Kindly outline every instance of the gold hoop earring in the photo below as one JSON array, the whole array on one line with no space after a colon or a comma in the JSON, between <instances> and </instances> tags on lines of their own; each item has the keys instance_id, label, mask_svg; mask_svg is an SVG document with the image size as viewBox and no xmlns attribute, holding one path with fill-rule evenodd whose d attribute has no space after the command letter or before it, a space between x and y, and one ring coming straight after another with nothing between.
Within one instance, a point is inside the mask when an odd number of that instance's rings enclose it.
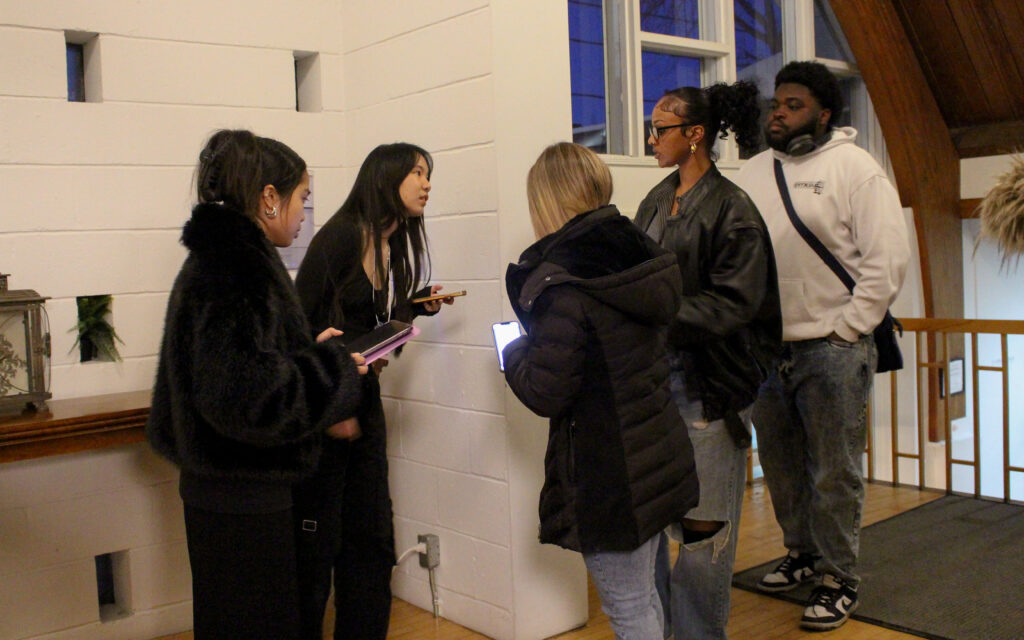
<instances>
[{"instance_id":1,"label":"gold hoop earring","mask_svg":"<svg viewBox=\"0 0 1024 640\"><path fill-rule=\"evenodd\" d=\"M276 206L271 210L267 210L266 212L266 216L271 219L276 217L277 215L277 208Z\"/></svg>"},{"instance_id":2,"label":"gold hoop earring","mask_svg":"<svg viewBox=\"0 0 1024 640\"><path fill-rule=\"evenodd\" d=\"M697 148L695 142L691 142L690 145L690 149L691 155L695 155Z\"/></svg>"}]
</instances>

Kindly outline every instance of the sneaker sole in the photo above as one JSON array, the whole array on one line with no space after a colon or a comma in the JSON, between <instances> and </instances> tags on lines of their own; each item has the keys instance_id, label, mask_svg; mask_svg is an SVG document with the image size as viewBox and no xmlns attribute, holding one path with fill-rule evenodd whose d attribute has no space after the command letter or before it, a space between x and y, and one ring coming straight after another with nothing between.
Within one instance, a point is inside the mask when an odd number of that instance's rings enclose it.
<instances>
[{"instance_id":1,"label":"sneaker sole","mask_svg":"<svg viewBox=\"0 0 1024 640\"><path fill-rule=\"evenodd\" d=\"M755 586L759 591L767 593L779 593L793 590L805 583L815 581L819 576L815 573L812 574L798 582L792 584L780 585L778 586L766 584L762 582L758 582Z\"/></svg>"},{"instance_id":2,"label":"sneaker sole","mask_svg":"<svg viewBox=\"0 0 1024 640\"><path fill-rule=\"evenodd\" d=\"M842 619L830 622L821 622L801 621L800 627L812 631L827 631L835 629L843 625L858 608L859 601L855 601Z\"/></svg>"},{"instance_id":3,"label":"sneaker sole","mask_svg":"<svg viewBox=\"0 0 1024 640\"><path fill-rule=\"evenodd\" d=\"M793 590L805 583L814 580L814 575L804 580L796 583L785 585L776 586L770 585L765 585L760 582L756 584L756 587L759 591L767 593L779 593Z\"/></svg>"}]
</instances>

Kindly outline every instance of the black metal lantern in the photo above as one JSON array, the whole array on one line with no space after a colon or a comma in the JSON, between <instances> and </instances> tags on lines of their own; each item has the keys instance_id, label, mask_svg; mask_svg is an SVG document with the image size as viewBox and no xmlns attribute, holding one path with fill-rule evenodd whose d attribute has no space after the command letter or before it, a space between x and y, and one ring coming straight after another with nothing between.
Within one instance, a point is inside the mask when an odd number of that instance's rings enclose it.
<instances>
[{"instance_id":1,"label":"black metal lantern","mask_svg":"<svg viewBox=\"0 0 1024 640\"><path fill-rule=\"evenodd\" d=\"M0 274L0 413L16 413L28 408L41 409L51 396L49 392L50 336L44 305L46 299L33 290L8 290L6 274Z\"/></svg>"}]
</instances>

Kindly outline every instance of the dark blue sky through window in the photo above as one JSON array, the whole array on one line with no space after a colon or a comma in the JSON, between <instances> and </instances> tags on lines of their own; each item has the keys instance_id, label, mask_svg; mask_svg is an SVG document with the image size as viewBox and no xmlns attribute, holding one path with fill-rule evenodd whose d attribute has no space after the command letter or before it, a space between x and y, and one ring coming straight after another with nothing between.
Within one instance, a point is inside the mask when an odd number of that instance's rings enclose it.
<instances>
[{"instance_id":1,"label":"dark blue sky through window","mask_svg":"<svg viewBox=\"0 0 1024 640\"><path fill-rule=\"evenodd\" d=\"M82 44L66 43L68 101L85 102L84 87L84 49Z\"/></svg>"},{"instance_id":2,"label":"dark blue sky through window","mask_svg":"<svg viewBox=\"0 0 1024 640\"><path fill-rule=\"evenodd\" d=\"M606 113L603 17L601 0L568 0L569 24L572 119L575 141L601 152L605 151Z\"/></svg>"},{"instance_id":3,"label":"dark blue sky through window","mask_svg":"<svg viewBox=\"0 0 1024 640\"><path fill-rule=\"evenodd\" d=\"M701 87L700 75L701 67L701 59L646 51L642 55L644 110L645 119L648 120L655 104L663 96L666 91L684 86Z\"/></svg>"},{"instance_id":4,"label":"dark blue sky through window","mask_svg":"<svg viewBox=\"0 0 1024 640\"><path fill-rule=\"evenodd\" d=\"M647 32L695 39L699 38L698 0L641 0L640 5L641 30Z\"/></svg>"},{"instance_id":5,"label":"dark blue sky through window","mask_svg":"<svg viewBox=\"0 0 1024 640\"><path fill-rule=\"evenodd\" d=\"M734 13L737 71L740 72L753 64L782 52L782 27L781 10L779 0L734 0Z\"/></svg>"}]
</instances>

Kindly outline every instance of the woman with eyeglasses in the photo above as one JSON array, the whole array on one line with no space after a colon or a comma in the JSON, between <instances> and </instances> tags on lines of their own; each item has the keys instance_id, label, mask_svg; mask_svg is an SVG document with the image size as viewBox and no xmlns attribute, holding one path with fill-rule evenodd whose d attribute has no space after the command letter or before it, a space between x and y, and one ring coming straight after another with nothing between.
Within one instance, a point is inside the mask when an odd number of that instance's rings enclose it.
<instances>
[{"instance_id":1,"label":"woman with eyeglasses","mask_svg":"<svg viewBox=\"0 0 1024 640\"><path fill-rule=\"evenodd\" d=\"M296 279L299 297L315 332L331 325L344 331L343 340L352 341L391 319L411 322L415 316L436 314L443 300L411 303L414 298L438 293L440 285L422 286L429 278L429 257L423 216L431 188L432 158L428 152L410 143L378 145L364 160L348 198L312 239ZM385 420L378 377L387 360L375 360L363 384L363 400L356 414L344 423L345 439L330 441L324 449L317 474L294 489L302 615L302 639L321 640L323 615L334 578L336 615L334 637L338 639L385 640L391 605L390 581L395 556L386 449ZM450 305L454 298L443 298Z\"/></svg>"},{"instance_id":2,"label":"woman with eyeglasses","mask_svg":"<svg viewBox=\"0 0 1024 640\"><path fill-rule=\"evenodd\" d=\"M688 427L700 482L700 501L670 532L681 544L677 562L670 571L667 536L662 535L657 582L667 616L666 634L673 633L675 640L726 638L732 572L745 479L746 455L751 438L750 407L781 346L781 321L775 263L768 231L751 199L715 167L714 143L730 129L741 148L757 147L760 131L757 87L747 82L731 85L717 84L706 88L684 87L667 92L653 108L649 140L660 167L675 167L641 202L634 222L663 247L675 253L683 280L683 299L669 328L669 349L673 397Z\"/></svg>"}]
</instances>

